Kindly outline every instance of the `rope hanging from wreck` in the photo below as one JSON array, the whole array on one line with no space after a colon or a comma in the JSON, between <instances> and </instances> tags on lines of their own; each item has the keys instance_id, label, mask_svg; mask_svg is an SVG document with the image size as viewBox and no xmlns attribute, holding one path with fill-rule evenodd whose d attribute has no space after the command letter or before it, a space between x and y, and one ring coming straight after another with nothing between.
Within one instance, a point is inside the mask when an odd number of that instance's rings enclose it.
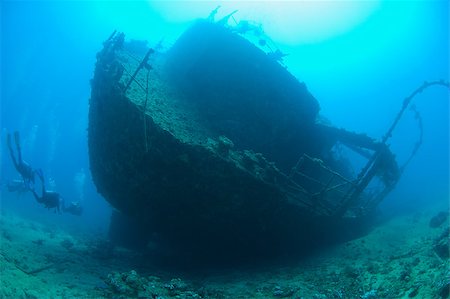
<instances>
[{"instance_id":1,"label":"rope hanging from wreck","mask_svg":"<svg viewBox=\"0 0 450 299\"><path fill-rule=\"evenodd\" d=\"M150 67L147 62L149 62L148 61L150 54L154 53L154 51L151 47L147 52L145 56L133 74L125 87L123 92L126 93L127 90L133 81L135 81L138 83L135 79L138 73L143 67L147 68L147 67L151 68Z\"/></svg>"},{"instance_id":2,"label":"rope hanging from wreck","mask_svg":"<svg viewBox=\"0 0 450 299\"><path fill-rule=\"evenodd\" d=\"M148 99L149 89L149 81L150 67L148 67L147 70L146 83L146 87L145 91L146 95L143 112L144 131L144 139L145 151L147 154L148 150L147 133L147 121L146 112Z\"/></svg>"},{"instance_id":3,"label":"rope hanging from wreck","mask_svg":"<svg viewBox=\"0 0 450 299\"><path fill-rule=\"evenodd\" d=\"M145 98L143 113L144 135L144 140L145 150L146 154L148 152L147 133L147 126L146 109L148 101L149 85L149 77L150 71L152 68L148 63L148 61L150 54L154 53L154 51L151 47L147 52L143 59L140 63L131 77L128 82L124 89L124 94L130 86L133 81L136 82L139 86L145 90L146 97ZM148 69L147 70L146 81L146 85L144 89L141 84L136 80L136 77L139 72L142 68Z\"/></svg>"}]
</instances>

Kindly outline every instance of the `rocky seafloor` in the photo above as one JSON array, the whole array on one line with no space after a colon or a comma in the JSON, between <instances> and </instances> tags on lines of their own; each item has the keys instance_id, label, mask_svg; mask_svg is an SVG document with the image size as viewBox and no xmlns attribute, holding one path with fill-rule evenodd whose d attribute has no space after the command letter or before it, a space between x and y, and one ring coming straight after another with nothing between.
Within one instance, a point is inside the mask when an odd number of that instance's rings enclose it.
<instances>
[{"instance_id":1,"label":"rocky seafloor","mask_svg":"<svg viewBox=\"0 0 450 299\"><path fill-rule=\"evenodd\" d=\"M1 213L0 298L217 298L439 298L448 298L450 281L448 250L449 235L447 207L440 206L419 212L408 213L388 219L372 230L367 236L339 245L296 262L262 266L258 268L220 271L179 272L161 268L152 263L148 255L112 246L103 234L88 232L69 232L56 225L44 224L21 217L11 210L3 209Z\"/></svg>"}]
</instances>

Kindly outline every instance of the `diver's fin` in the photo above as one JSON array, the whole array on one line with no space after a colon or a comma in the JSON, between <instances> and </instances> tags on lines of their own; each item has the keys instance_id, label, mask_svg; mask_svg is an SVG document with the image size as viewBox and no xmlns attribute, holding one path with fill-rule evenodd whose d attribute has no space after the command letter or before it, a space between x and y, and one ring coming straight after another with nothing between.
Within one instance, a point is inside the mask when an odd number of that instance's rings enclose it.
<instances>
[{"instance_id":1,"label":"diver's fin","mask_svg":"<svg viewBox=\"0 0 450 299\"><path fill-rule=\"evenodd\" d=\"M40 169L36 169L35 171L36 175L40 178L41 182L44 183L44 177L42 169L38 168Z\"/></svg>"},{"instance_id":2,"label":"diver's fin","mask_svg":"<svg viewBox=\"0 0 450 299\"><path fill-rule=\"evenodd\" d=\"M15 143L18 149L20 149L20 135L19 131L15 131L14 133Z\"/></svg>"}]
</instances>

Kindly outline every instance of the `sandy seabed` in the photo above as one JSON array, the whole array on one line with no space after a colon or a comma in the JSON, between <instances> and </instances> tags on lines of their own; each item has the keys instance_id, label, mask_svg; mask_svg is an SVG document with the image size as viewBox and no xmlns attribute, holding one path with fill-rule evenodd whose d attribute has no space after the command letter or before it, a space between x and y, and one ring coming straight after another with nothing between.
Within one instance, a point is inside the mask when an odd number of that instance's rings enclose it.
<instances>
[{"instance_id":1,"label":"sandy seabed","mask_svg":"<svg viewBox=\"0 0 450 299\"><path fill-rule=\"evenodd\" d=\"M113 248L103 235L85 233L73 234L58 227L40 223L19 216L10 210L3 209L1 215L0 298L218 298L429 298L447 298L450 279L449 259L438 256L433 248L435 241L448 227L448 220L437 228L430 228L429 220L442 209L436 208L394 217L374 228L367 236L336 246L290 265L266 266L259 269L226 271L205 274L189 275L162 270L146 262L142 254L117 247Z\"/></svg>"}]
</instances>

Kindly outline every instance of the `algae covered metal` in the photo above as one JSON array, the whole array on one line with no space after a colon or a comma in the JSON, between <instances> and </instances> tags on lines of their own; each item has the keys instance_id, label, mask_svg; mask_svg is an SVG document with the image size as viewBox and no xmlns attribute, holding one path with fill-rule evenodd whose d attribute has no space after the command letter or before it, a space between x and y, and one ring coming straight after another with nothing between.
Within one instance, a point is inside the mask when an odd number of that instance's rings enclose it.
<instances>
[{"instance_id":1,"label":"algae covered metal","mask_svg":"<svg viewBox=\"0 0 450 299\"><path fill-rule=\"evenodd\" d=\"M104 44L103 50L98 53L91 94L89 116L89 153L92 176L99 192L117 209L134 220L147 235L155 234L175 248L194 255L227 256L263 255L292 250L299 250L358 232L356 225L364 223L387 193L394 187L401 173L394 157L384 142L378 142L363 134L357 134L319 122L319 104L304 83L299 82L271 53L266 53L232 28L205 20L196 21L167 52L148 48L145 42L125 40L124 34L115 32ZM355 174L335 148L344 145L370 161L362 172Z\"/></svg>"}]
</instances>

